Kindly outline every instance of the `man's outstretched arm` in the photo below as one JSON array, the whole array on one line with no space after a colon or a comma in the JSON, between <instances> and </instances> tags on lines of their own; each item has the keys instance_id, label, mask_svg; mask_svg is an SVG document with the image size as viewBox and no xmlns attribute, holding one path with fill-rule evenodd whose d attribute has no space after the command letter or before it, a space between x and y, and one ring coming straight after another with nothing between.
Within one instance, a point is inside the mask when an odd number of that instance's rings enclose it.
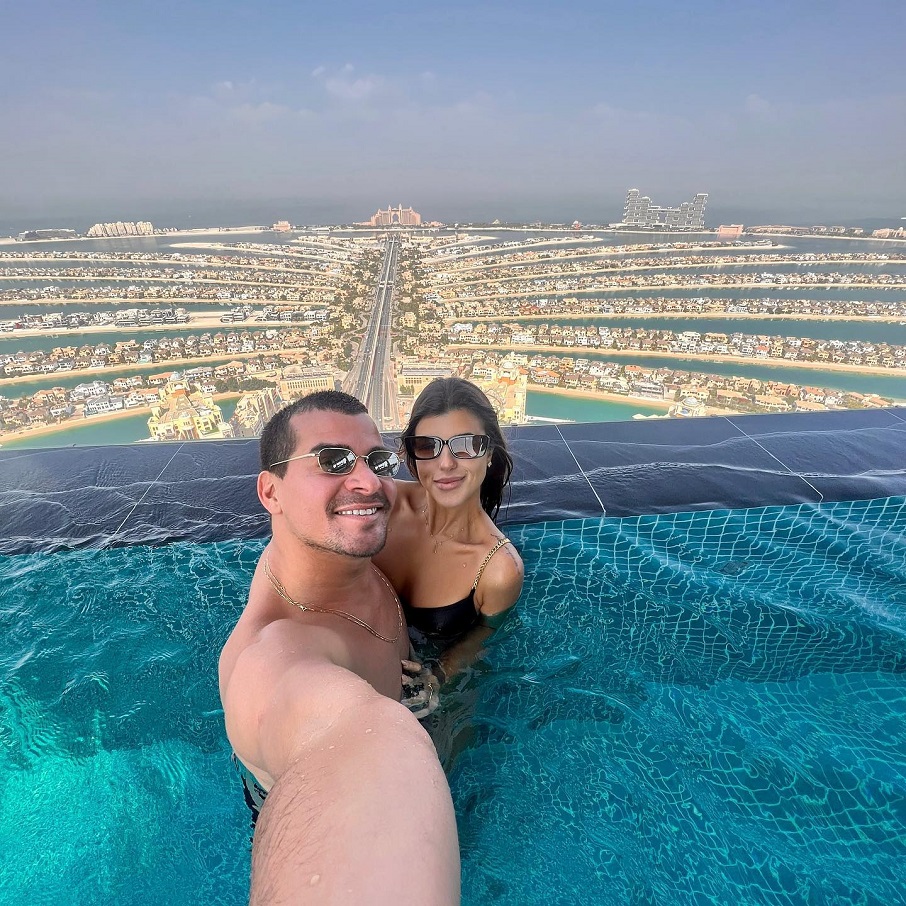
<instances>
[{"instance_id":1,"label":"man's outstretched arm","mask_svg":"<svg viewBox=\"0 0 906 906\"><path fill-rule=\"evenodd\" d=\"M417 901L425 906L454 906L459 903L460 867L455 818L449 787L429 736L407 708L377 693L365 680L334 664L304 659L285 668L259 719L260 763L275 779L259 816L253 843L251 906L277 906L281 904L394 904Z\"/></svg>"}]
</instances>

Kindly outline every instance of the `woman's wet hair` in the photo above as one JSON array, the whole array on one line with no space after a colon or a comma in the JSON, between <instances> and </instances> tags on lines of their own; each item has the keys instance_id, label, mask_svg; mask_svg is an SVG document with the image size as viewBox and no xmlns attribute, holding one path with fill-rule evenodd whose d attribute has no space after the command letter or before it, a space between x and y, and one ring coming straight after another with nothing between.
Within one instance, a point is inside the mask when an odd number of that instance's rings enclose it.
<instances>
[{"instance_id":1,"label":"woman's wet hair","mask_svg":"<svg viewBox=\"0 0 906 906\"><path fill-rule=\"evenodd\" d=\"M282 478L286 474L287 464L281 461L293 456L296 444L295 432L291 423L293 417L298 414L316 411L324 411L353 416L367 413L367 409L361 401L345 392L333 390L324 390L311 393L282 408L272 416L263 429L259 446L260 463L262 471L270 471ZM270 463L281 463L272 468Z\"/></svg>"},{"instance_id":2,"label":"woman's wet hair","mask_svg":"<svg viewBox=\"0 0 906 906\"><path fill-rule=\"evenodd\" d=\"M419 433L416 429L419 422L425 418L443 415L453 411L466 411L474 415L481 423L483 432L490 437L489 467L480 489L481 505L491 518L495 518L501 506L504 489L508 486L513 468L513 463L498 421L497 415L485 394L474 384L461 378L451 377L432 381L424 388L415 401L409 421L401 436L402 441ZM417 477L417 461L407 453L406 458L407 465L413 476Z\"/></svg>"}]
</instances>

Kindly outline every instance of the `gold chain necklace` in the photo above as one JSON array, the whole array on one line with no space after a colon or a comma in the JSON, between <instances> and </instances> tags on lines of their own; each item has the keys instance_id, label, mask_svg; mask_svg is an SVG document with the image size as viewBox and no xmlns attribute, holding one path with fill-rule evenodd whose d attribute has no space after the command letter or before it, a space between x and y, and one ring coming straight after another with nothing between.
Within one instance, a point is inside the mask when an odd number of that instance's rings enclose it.
<instances>
[{"instance_id":1,"label":"gold chain necklace","mask_svg":"<svg viewBox=\"0 0 906 906\"><path fill-rule=\"evenodd\" d=\"M303 611L309 611L324 614L339 616L365 629L372 635L380 640L391 644L398 641L402 632L404 624L402 608L398 597L390 584L377 568L372 563L372 568L387 588L396 604L398 613L398 624L396 636L389 638L380 634L365 621L345 611L322 608L309 604L299 602L290 597L285 588L274 575L269 564L269 557L266 553L264 561L264 572L277 594L287 602Z\"/></svg>"}]
</instances>

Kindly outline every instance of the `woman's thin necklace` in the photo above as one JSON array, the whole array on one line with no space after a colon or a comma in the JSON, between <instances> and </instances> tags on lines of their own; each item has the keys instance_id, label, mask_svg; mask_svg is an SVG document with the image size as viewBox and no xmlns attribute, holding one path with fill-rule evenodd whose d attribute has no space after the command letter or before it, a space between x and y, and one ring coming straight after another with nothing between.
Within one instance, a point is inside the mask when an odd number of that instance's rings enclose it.
<instances>
[{"instance_id":1,"label":"woman's thin necklace","mask_svg":"<svg viewBox=\"0 0 906 906\"><path fill-rule=\"evenodd\" d=\"M433 553L437 554L440 548L448 541L455 540L455 536L451 536L445 535L441 541L431 530L428 514L428 507L427 503L422 507L422 512L428 533L433 542ZM456 534L461 536L466 529L469 529L469 524L459 529Z\"/></svg>"},{"instance_id":2,"label":"woman's thin necklace","mask_svg":"<svg viewBox=\"0 0 906 906\"><path fill-rule=\"evenodd\" d=\"M365 629L376 638L387 643L394 643L398 641L402 632L404 624L402 608L398 597L392 587L380 571L372 563L372 568L387 588L396 604L398 615L398 621L397 634L391 638L381 635L365 621L354 615L340 610L321 608L310 604L299 602L290 597L285 588L274 575L269 564L269 557L266 553L264 561L264 572L270 583L279 596L289 603L303 611L339 616Z\"/></svg>"}]
</instances>

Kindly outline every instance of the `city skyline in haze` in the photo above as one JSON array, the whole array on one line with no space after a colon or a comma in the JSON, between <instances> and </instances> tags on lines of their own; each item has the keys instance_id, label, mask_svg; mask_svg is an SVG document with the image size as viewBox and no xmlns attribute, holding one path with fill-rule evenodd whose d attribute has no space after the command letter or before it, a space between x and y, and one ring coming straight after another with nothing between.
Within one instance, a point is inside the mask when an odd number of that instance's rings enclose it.
<instances>
[{"instance_id":1,"label":"city skyline in haze","mask_svg":"<svg viewBox=\"0 0 906 906\"><path fill-rule=\"evenodd\" d=\"M841 222L906 216L906 92L900 42L906 30L904 3L886 0L859 7L834 0L748 4L647 2L541 4L532 2L434 4L250 4L117 3L101 0L89 6L59 3L7 10L0 40L0 116L6 139L0 151L0 220L42 222L71 216L96 220L181 219L180 226L201 225L220 208L259 223L266 213L304 223L357 221L388 205L412 205L431 221L616 221L631 186L668 207L704 191L710 194L708 225L744 218L747 222Z\"/></svg>"}]
</instances>

